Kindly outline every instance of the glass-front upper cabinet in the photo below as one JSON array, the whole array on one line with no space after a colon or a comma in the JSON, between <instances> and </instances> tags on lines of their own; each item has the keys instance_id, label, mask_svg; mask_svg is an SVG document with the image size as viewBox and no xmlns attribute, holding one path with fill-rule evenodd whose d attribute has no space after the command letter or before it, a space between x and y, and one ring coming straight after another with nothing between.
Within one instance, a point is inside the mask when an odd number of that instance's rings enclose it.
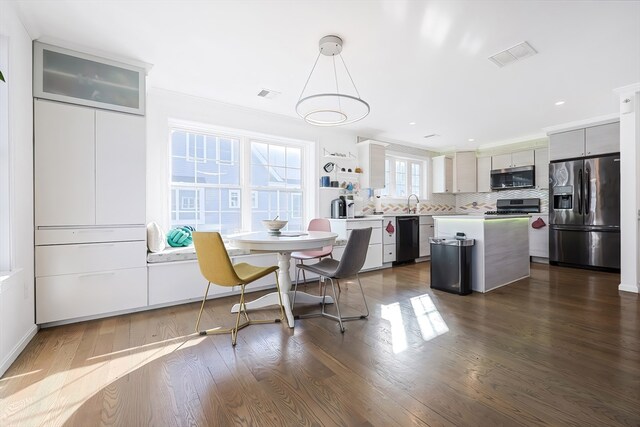
<instances>
[{"instance_id":1,"label":"glass-front upper cabinet","mask_svg":"<svg viewBox=\"0 0 640 427\"><path fill-rule=\"evenodd\" d=\"M34 97L47 99L143 115L145 114L145 81L146 73L144 68L139 67L67 49L38 42L34 42Z\"/></svg>"}]
</instances>

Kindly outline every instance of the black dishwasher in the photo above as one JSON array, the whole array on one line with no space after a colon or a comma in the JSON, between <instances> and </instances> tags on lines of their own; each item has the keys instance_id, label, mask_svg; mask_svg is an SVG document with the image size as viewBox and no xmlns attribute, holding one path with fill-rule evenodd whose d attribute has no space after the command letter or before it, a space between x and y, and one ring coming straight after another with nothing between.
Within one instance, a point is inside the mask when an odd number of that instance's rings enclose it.
<instances>
[{"instance_id":1,"label":"black dishwasher","mask_svg":"<svg viewBox=\"0 0 640 427\"><path fill-rule=\"evenodd\" d=\"M419 216L397 216L397 222L396 245L396 263L402 263L412 261L419 257Z\"/></svg>"}]
</instances>

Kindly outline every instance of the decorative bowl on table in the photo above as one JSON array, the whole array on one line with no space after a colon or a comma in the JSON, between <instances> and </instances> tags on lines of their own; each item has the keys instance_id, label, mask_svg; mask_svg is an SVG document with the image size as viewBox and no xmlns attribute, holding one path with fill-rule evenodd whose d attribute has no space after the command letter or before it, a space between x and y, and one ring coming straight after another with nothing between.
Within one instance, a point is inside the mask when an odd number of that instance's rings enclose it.
<instances>
[{"instance_id":1,"label":"decorative bowl on table","mask_svg":"<svg viewBox=\"0 0 640 427\"><path fill-rule=\"evenodd\" d=\"M281 234L281 229L287 225L288 221L284 220L262 220L263 225L268 229L269 234L273 235L277 235Z\"/></svg>"}]
</instances>

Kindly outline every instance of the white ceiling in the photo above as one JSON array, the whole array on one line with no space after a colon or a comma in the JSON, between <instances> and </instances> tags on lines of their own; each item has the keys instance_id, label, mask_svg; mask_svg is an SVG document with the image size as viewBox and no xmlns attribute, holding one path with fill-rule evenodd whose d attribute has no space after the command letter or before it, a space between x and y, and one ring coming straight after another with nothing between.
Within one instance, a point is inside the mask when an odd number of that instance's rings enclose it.
<instances>
[{"instance_id":1,"label":"white ceiling","mask_svg":"<svg viewBox=\"0 0 640 427\"><path fill-rule=\"evenodd\" d=\"M412 143L435 149L477 147L482 145L523 140L544 135L541 128L618 112L618 101L611 89L640 81L640 1L632 1L382 1L138 1L17 1L20 13L32 38L50 37L153 64L148 85L295 117L294 107L317 54L317 41L326 34L336 34L344 38L343 56L362 96L371 106L371 114L360 122L346 126L363 136ZM540 54L500 69L487 58L526 39ZM283 93L271 101L255 96L264 87ZM422 136L435 133L442 137L425 140ZM561 106L553 105L558 99L566 102Z\"/></svg>"}]
</instances>

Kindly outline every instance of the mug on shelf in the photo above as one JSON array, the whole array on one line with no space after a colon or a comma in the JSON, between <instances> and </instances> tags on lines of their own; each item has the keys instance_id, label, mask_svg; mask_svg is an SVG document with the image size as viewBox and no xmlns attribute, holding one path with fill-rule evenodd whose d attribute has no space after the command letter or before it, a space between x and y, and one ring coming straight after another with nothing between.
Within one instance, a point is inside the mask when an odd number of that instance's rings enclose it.
<instances>
[{"instance_id":1,"label":"mug on shelf","mask_svg":"<svg viewBox=\"0 0 640 427\"><path fill-rule=\"evenodd\" d=\"M322 176L320 180L320 186L323 187L330 187L330 177L328 176Z\"/></svg>"}]
</instances>

